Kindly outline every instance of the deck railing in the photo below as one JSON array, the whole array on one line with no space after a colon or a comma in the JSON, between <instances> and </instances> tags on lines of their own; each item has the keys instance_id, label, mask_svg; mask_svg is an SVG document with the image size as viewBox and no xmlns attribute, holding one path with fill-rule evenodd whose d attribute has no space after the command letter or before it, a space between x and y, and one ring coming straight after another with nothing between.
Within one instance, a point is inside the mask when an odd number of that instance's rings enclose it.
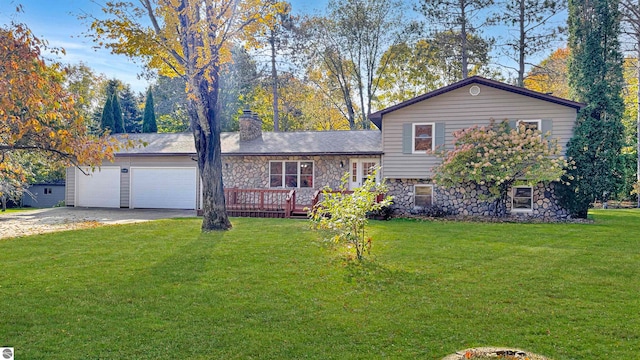
<instances>
[{"instance_id":1,"label":"deck railing","mask_svg":"<svg viewBox=\"0 0 640 360\"><path fill-rule=\"evenodd\" d=\"M295 191L283 189L249 189L227 188L224 190L226 207L229 215L234 216L265 217L290 217L295 205Z\"/></svg>"}]
</instances>

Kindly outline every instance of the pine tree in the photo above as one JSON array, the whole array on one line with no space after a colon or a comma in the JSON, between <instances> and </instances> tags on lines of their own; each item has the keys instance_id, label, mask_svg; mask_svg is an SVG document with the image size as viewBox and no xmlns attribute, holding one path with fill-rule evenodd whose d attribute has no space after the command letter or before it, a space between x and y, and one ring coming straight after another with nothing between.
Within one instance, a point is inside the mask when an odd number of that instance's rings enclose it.
<instances>
[{"instance_id":1,"label":"pine tree","mask_svg":"<svg viewBox=\"0 0 640 360\"><path fill-rule=\"evenodd\" d=\"M124 123L123 118L122 109L119 102L118 95L114 94L112 98L113 115L114 121L114 129L113 133L125 133Z\"/></svg>"},{"instance_id":2,"label":"pine tree","mask_svg":"<svg viewBox=\"0 0 640 360\"><path fill-rule=\"evenodd\" d=\"M157 132L157 127L154 109L153 97L150 89L147 94L144 111L142 133L153 133Z\"/></svg>"},{"instance_id":3,"label":"pine tree","mask_svg":"<svg viewBox=\"0 0 640 360\"><path fill-rule=\"evenodd\" d=\"M112 134L114 131L114 122L113 107L111 97L107 97L107 99L103 108L100 124L101 130L105 131L109 130Z\"/></svg>"},{"instance_id":4,"label":"pine tree","mask_svg":"<svg viewBox=\"0 0 640 360\"><path fill-rule=\"evenodd\" d=\"M124 128L126 133L140 133L142 129L142 115L139 108L142 98L142 94L134 94L131 90L130 86L126 84L120 94L119 100L123 115Z\"/></svg>"},{"instance_id":5,"label":"pine tree","mask_svg":"<svg viewBox=\"0 0 640 360\"><path fill-rule=\"evenodd\" d=\"M623 143L624 130L621 119L624 106L621 94L623 83L622 68L623 60L618 39L620 32L620 14L617 1L609 0L594 0L586 2L582 0L569 0L569 45L571 52L569 63L569 84L576 99L587 104L578 114L574 135L568 145L567 154L575 163L575 168L569 169L567 179L571 184L562 188L561 197L564 205L574 216L586 217L588 209L596 200L606 202L609 196L616 193L622 177L622 161L620 154Z\"/></svg>"}]
</instances>

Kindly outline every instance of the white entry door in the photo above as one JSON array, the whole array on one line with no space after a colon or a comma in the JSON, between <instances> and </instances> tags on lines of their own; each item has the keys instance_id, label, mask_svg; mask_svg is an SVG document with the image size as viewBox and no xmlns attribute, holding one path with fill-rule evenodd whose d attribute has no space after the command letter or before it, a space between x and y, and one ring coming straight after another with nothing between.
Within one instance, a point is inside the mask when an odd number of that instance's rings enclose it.
<instances>
[{"instance_id":1,"label":"white entry door","mask_svg":"<svg viewBox=\"0 0 640 360\"><path fill-rule=\"evenodd\" d=\"M357 187L360 187L365 182L368 175L372 174L375 168L379 166L379 160L373 158L371 159L350 159L350 181L349 185L350 191Z\"/></svg>"}]
</instances>

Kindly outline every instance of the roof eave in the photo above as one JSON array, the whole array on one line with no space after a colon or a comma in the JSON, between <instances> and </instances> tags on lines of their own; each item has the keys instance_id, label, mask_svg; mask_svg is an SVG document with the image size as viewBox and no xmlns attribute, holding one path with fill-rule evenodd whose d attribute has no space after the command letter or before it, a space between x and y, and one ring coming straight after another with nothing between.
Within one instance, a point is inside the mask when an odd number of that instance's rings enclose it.
<instances>
[{"instance_id":1,"label":"roof eave","mask_svg":"<svg viewBox=\"0 0 640 360\"><path fill-rule=\"evenodd\" d=\"M140 157L159 156L194 156L198 154L196 153L165 153L160 152L156 153L119 153L113 154L117 157Z\"/></svg>"},{"instance_id":2,"label":"roof eave","mask_svg":"<svg viewBox=\"0 0 640 360\"><path fill-rule=\"evenodd\" d=\"M222 153L223 156L347 156L370 155L381 155L384 153L381 151L362 151L358 152L269 152L271 153L263 152L236 152Z\"/></svg>"},{"instance_id":3,"label":"roof eave","mask_svg":"<svg viewBox=\"0 0 640 360\"><path fill-rule=\"evenodd\" d=\"M369 155L382 155L383 151L357 151L355 152L223 152L222 156L346 156ZM115 157L141 157L164 156L196 156L196 153L134 153L130 154L124 153L116 153Z\"/></svg>"}]
</instances>

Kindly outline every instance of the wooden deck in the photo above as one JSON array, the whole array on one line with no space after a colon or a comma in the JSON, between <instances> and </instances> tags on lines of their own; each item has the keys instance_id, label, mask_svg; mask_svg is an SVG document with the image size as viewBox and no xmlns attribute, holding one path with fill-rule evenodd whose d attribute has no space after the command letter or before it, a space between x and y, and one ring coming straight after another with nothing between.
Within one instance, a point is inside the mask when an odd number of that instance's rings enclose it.
<instances>
[{"instance_id":1,"label":"wooden deck","mask_svg":"<svg viewBox=\"0 0 640 360\"><path fill-rule=\"evenodd\" d=\"M229 188L225 190L225 200L228 216L249 217L282 218L286 218L290 217L295 207L296 197L295 190L275 189L249 189Z\"/></svg>"},{"instance_id":2,"label":"wooden deck","mask_svg":"<svg viewBox=\"0 0 640 360\"><path fill-rule=\"evenodd\" d=\"M313 196L311 204L300 204L296 202L296 191L284 189L252 189L224 188L226 208L228 216L236 217L286 218L308 219L308 210L314 207L322 199L322 191L316 191ZM202 215L202 210L198 210L198 215ZM344 193L352 193L348 191Z\"/></svg>"}]
</instances>

